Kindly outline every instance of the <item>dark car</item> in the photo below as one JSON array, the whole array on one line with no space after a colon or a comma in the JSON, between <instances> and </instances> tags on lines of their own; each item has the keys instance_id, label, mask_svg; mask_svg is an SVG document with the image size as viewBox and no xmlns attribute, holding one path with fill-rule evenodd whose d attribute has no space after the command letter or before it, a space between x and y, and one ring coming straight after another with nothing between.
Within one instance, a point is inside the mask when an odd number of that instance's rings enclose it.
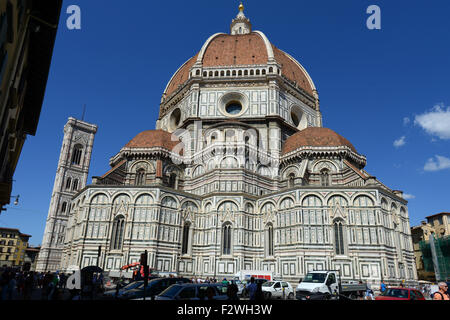
<instances>
[{"instance_id":1,"label":"dark car","mask_svg":"<svg viewBox=\"0 0 450 320\"><path fill-rule=\"evenodd\" d=\"M171 286L165 290L155 297L155 300L207 300L211 299L214 300L228 300L227 291L228 288L226 284L216 283L212 284L208 283L202 283L198 284L192 283L186 284L176 284Z\"/></svg>"},{"instance_id":2,"label":"dark car","mask_svg":"<svg viewBox=\"0 0 450 320\"><path fill-rule=\"evenodd\" d=\"M117 292L117 296L119 299L121 295L122 296L124 292L137 288L142 285L143 285L143 281L135 281L126 285L119 289L118 294ZM116 289L111 289L113 290L108 290L104 292L102 298L105 299L114 299L116 295Z\"/></svg>"},{"instance_id":3,"label":"dark car","mask_svg":"<svg viewBox=\"0 0 450 320\"><path fill-rule=\"evenodd\" d=\"M146 299L151 299L169 287L174 284L178 284L189 283L190 279L178 277L177 278L173 278L160 278L154 279L148 282L148 285L146 289L145 294ZM124 292L120 297L120 299L128 300L135 299L139 299L144 297L144 284L134 289Z\"/></svg>"}]
</instances>

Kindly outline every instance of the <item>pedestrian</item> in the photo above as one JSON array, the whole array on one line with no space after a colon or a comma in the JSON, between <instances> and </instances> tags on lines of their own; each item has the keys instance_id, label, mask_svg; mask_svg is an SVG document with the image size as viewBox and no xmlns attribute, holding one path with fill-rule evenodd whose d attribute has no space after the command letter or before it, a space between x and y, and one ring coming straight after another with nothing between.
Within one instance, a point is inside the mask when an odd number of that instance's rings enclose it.
<instances>
[{"instance_id":1,"label":"pedestrian","mask_svg":"<svg viewBox=\"0 0 450 320\"><path fill-rule=\"evenodd\" d=\"M222 284L226 286L228 286L229 283L225 277L222 281Z\"/></svg>"},{"instance_id":2,"label":"pedestrian","mask_svg":"<svg viewBox=\"0 0 450 320\"><path fill-rule=\"evenodd\" d=\"M255 280L255 278L251 276L250 283L247 287L247 291L249 296L249 300L256 300L257 283L256 285Z\"/></svg>"},{"instance_id":3,"label":"pedestrian","mask_svg":"<svg viewBox=\"0 0 450 320\"><path fill-rule=\"evenodd\" d=\"M123 278L119 278L116 283L115 294L115 299L117 299L119 295L119 292L122 287L123 282L122 284L122 282Z\"/></svg>"},{"instance_id":4,"label":"pedestrian","mask_svg":"<svg viewBox=\"0 0 450 320\"><path fill-rule=\"evenodd\" d=\"M11 271L10 278L8 285L8 292L7 290L8 299L11 300L13 299L14 293L16 289L17 281L16 283L15 273Z\"/></svg>"},{"instance_id":5,"label":"pedestrian","mask_svg":"<svg viewBox=\"0 0 450 320\"><path fill-rule=\"evenodd\" d=\"M228 300L232 300L235 301L239 300L238 293L238 288L236 284L232 283L230 284L229 284L227 288L227 292Z\"/></svg>"},{"instance_id":6,"label":"pedestrian","mask_svg":"<svg viewBox=\"0 0 450 320\"><path fill-rule=\"evenodd\" d=\"M208 286L208 288L206 290L206 296L208 300L214 300L215 292L214 288L212 286Z\"/></svg>"},{"instance_id":7,"label":"pedestrian","mask_svg":"<svg viewBox=\"0 0 450 320\"><path fill-rule=\"evenodd\" d=\"M56 274L55 274L53 275L52 275L51 279L48 284L48 291L47 300L52 300L54 294L57 289L58 279Z\"/></svg>"},{"instance_id":8,"label":"pedestrian","mask_svg":"<svg viewBox=\"0 0 450 320\"><path fill-rule=\"evenodd\" d=\"M29 300L31 297L32 292L33 288L33 284L34 280L33 275L30 273L28 273L24 281L23 298L25 300Z\"/></svg>"},{"instance_id":9,"label":"pedestrian","mask_svg":"<svg viewBox=\"0 0 450 320\"><path fill-rule=\"evenodd\" d=\"M369 300L368 298L370 298L370 300L376 300L374 298L374 294L372 288L371 290L371 286L368 282L366 285L366 287L365 300Z\"/></svg>"},{"instance_id":10,"label":"pedestrian","mask_svg":"<svg viewBox=\"0 0 450 320\"><path fill-rule=\"evenodd\" d=\"M443 282L441 282L437 285L439 286L439 290L435 292L433 296L433 300L450 300L450 297L447 291L448 291L448 287L447 283Z\"/></svg>"},{"instance_id":11,"label":"pedestrian","mask_svg":"<svg viewBox=\"0 0 450 320\"><path fill-rule=\"evenodd\" d=\"M260 281L259 284L258 282L256 286L255 299L257 301L263 301L265 299L264 294L264 292L262 290L262 284Z\"/></svg>"},{"instance_id":12,"label":"pedestrian","mask_svg":"<svg viewBox=\"0 0 450 320\"><path fill-rule=\"evenodd\" d=\"M0 281L1 289L1 300L7 300L7 294L9 290L10 274L11 273L7 270L9 269L5 269L2 274Z\"/></svg>"},{"instance_id":13,"label":"pedestrian","mask_svg":"<svg viewBox=\"0 0 450 320\"><path fill-rule=\"evenodd\" d=\"M381 282L380 288L380 292L383 293L384 293L386 289L386 286L383 279Z\"/></svg>"}]
</instances>

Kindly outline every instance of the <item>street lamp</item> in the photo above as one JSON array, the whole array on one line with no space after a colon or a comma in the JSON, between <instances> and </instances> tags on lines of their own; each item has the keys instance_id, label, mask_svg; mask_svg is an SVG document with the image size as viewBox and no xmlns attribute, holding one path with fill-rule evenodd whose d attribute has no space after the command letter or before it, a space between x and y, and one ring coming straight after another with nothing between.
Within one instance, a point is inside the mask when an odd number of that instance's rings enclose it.
<instances>
[{"instance_id":1,"label":"street lamp","mask_svg":"<svg viewBox=\"0 0 450 320\"><path fill-rule=\"evenodd\" d=\"M18 196L10 196L10 198L15 198L14 205L18 205L19 201L19 199L20 195L16 195ZM5 211L8 209L6 208L2 208L0 209L0 213L1 215L1 211Z\"/></svg>"}]
</instances>

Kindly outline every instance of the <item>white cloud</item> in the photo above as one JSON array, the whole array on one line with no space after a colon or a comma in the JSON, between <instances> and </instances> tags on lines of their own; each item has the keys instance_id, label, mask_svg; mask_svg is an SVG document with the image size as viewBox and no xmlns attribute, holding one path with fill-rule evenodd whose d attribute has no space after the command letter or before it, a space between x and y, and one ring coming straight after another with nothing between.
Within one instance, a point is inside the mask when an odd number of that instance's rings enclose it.
<instances>
[{"instance_id":1,"label":"white cloud","mask_svg":"<svg viewBox=\"0 0 450 320\"><path fill-rule=\"evenodd\" d=\"M405 126L409 124L410 122L410 121L409 117L404 117L403 120L403 125Z\"/></svg>"},{"instance_id":2,"label":"white cloud","mask_svg":"<svg viewBox=\"0 0 450 320\"><path fill-rule=\"evenodd\" d=\"M414 199L417 197L411 194L403 194L403 198L407 200Z\"/></svg>"},{"instance_id":3,"label":"white cloud","mask_svg":"<svg viewBox=\"0 0 450 320\"><path fill-rule=\"evenodd\" d=\"M393 145L397 148L401 147L401 146L405 145L406 141L405 142L406 137L404 136L403 136L398 139L394 141Z\"/></svg>"},{"instance_id":4,"label":"white cloud","mask_svg":"<svg viewBox=\"0 0 450 320\"><path fill-rule=\"evenodd\" d=\"M436 106L431 110L420 115L415 116L415 120L414 123L417 124L425 130L428 134L439 137L441 139L446 140L450 139L450 107L445 108L443 104Z\"/></svg>"},{"instance_id":5,"label":"white cloud","mask_svg":"<svg viewBox=\"0 0 450 320\"><path fill-rule=\"evenodd\" d=\"M430 157L427 161L424 167L425 172L426 171L438 171L446 169L450 169L450 159L443 156L435 155L436 160Z\"/></svg>"}]
</instances>

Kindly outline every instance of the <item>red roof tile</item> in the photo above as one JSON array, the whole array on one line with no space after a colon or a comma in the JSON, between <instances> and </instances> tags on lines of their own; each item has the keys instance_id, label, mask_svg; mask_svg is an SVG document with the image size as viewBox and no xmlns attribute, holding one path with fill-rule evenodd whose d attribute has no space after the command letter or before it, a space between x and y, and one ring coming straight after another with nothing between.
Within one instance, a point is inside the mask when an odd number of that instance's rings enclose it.
<instances>
[{"instance_id":1,"label":"red roof tile","mask_svg":"<svg viewBox=\"0 0 450 320\"><path fill-rule=\"evenodd\" d=\"M346 139L332 130L327 128L317 127L309 127L296 133L287 139L284 144L282 150L282 154L286 154L295 150L299 148L307 146L314 147L330 147L347 146L355 152L357 152L353 145Z\"/></svg>"},{"instance_id":2,"label":"red roof tile","mask_svg":"<svg viewBox=\"0 0 450 320\"><path fill-rule=\"evenodd\" d=\"M204 67L216 67L248 65L264 65L268 63L268 54L266 45L263 38L257 33L253 32L248 34L240 35L221 34L214 37L208 45L203 56L202 63ZM309 78L302 68L288 55L281 50L272 45L275 59L282 67L282 74L288 79L297 83L297 85L311 95L313 94L313 89L308 79ZM169 97L179 86L189 79L190 70L197 60L198 53L186 62L175 74L167 86L166 93Z\"/></svg>"},{"instance_id":3,"label":"red roof tile","mask_svg":"<svg viewBox=\"0 0 450 320\"><path fill-rule=\"evenodd\" d=\"M172 142L172 134L166 131L160 129L158 130L150 130L142 132L137 135L125 145L125 148L143 148L162 147L167 149L171 151L174 147L180 143L179 138Z\"/></svg>"}]
</instances>

